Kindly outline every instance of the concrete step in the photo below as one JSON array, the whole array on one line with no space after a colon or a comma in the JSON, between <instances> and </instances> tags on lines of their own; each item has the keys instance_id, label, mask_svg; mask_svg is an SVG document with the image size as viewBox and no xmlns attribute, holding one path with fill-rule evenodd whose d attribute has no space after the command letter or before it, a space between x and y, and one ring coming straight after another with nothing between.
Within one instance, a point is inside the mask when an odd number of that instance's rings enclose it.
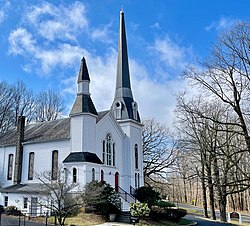
<instances>
[{"instance_id":1,"label":"concrete step","mask_svg":"<svg viewBox=\"0 0 250 226\"><path fill-rule=\"evenodd\" d=\"M130 223L130 216L131 218L130 212L126 211L123 212L122 212L117 216L116 220L117 222Z\"/></svg>"}]
</instances>

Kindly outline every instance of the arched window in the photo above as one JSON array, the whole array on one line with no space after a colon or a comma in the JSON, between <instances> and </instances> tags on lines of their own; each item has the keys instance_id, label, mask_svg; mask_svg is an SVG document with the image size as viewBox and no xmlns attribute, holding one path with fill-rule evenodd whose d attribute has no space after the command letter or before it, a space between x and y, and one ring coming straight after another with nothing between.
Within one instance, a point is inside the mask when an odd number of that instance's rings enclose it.
<instances>
[{"instance_id":1,"label":"arched window","mask_svg":"<svg viewBox=\"0 0 250 226\"><path fill-rule=\"evenodd\" d=\"M52 153L52 180L57 180L58 174L58 151L56 150L55 149Z\"/></svg>"},{"instance_id":2,"label":"arched window","mask_svg":"<svg viewBox=\"0 0 250 226\"><path fill-rule=\"evenodd\" d=\"M9 154L8 163L8 169L7 180L12 180L13 168L13 154Z\"/></svg>"},{"instance_id":3,"label":"arched window","mask_svg":"<svg viewBox=\"0 0 250 226\"><path fill-rule=\"evenodd\" d=\"M106 139L106 152L107 160L106 164L108 165L112 165L112 159L111 144L111 134L107 134Z\"/></svg>"},{"instance_id":4,"label":"arched window","mask_svg":"<svg viewBox=\"0 0 250 226\"><path fill-rule=\"evenodd\" d=\"M29 155L29 159L28 174L28 180L33 180L34 170L34 152L30 152Z\"/></svg>"},{"instance_id":5,"label":"arched window","mask_svg":"<svg viewBox=\"0 0 250 226\"><path fill-rule=\"evenodd\" d=\"M140 186L140 174L138 172L137 177L138 175L138 180L137 185L138 183L138 189Z\"/></svg>"},{"instance_id":6,"label":"arched window","mask_svg":"<svg viewBox=\"0 0 250 226\"><path fill-rule=\"evenodd\" d=\"M115 166L116 164L116 156L115 143L112 143L112 138L110 133L109 132L106 136L105 140L103 140L102 147L103 148L102 155L103 163L109 166Z\"/></svg>"},{"instance_id":7,"label":"arched window","mask_svg":"<svg viewBox=\"0 0 250 226\"><path fill-rule=\"evenodd\" d=\"M138 169L138 146L139 145L135 144L135 151L134 149L135 153L135 169Z\"/></svg>"},{"instance_id":8,"label":"arched window","mask_svg":"<svg viewBox=\"0 0 250 226\"><path fill-rule=\"evenodd\" d=\"M105 171L101 170L101 181L104 181L104 172Z\"/></svg>"},{"instance_id":9,"label":"arched window","mask_svg":"<svg viewBox=\"0 0 250 226\"><path fill-rule=\"evenodd\" d=\"M115 191L118 192L119 182L119 174L117 171L115 174Z\"/></svg>"},{"instance_id":10,"label":"arched window","mask_svg":"<svg viewBox=\"0 0 250 226\"><path fill-rule=\"evenodd\" d=\"M135 173L135 187L136 189L138 185L137 182L137 173Z\"/></svg>"},{"instance_id":11,"label":"arched window","mask_svg":"<svg viewBox=\"0 0 250 226\"><path fill-rule=\"evenodd\" d=\"M116 158L115 153L116 155L115 150L115 143L113 143L113 165L114 167L116 165L115 156Z\"/></svg>"},{"instance_id":12,"label":"arched window","mask_svg":"<svg viewBox=\"0 0 250 226\"><path fill-rule=\"evenodd\" d=\"M75 168L73 168L73 183L76 183L77 181L77 169Z\"/></svg>"},{"instance_id":13,"label":"arched window","mask_svg":"<svg viewBox=\"0 0 250 226\"><path fill-rule=\"evenodd\" d=\"M104 165L105 163L105 140L103 140L102 151L103 151L102 154L102 159Z\"/></svg>"},{"instance_id":14,"label":"arched window","mask_svg":"<svg viewBox=\"0 0 250 226\"><path fill-rule=\"evenodd\" d=\"M95 179L95 170L96 169L92 168L92 181L96 180Z\"/></svg>"}]
</instances>

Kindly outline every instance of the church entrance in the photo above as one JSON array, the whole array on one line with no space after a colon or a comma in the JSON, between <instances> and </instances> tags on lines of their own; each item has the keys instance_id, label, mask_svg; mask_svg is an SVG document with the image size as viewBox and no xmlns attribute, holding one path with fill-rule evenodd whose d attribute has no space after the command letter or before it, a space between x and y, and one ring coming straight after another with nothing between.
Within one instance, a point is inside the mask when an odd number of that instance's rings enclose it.
<instances>
[{"instance_id":1,"label":"church entrance","mask_svg":"<svg viewBox=\"0 0 250 226\"><path fill-rule=\"evenodd\" d=\"M119 180L119 174L117 171L115 174L115 191L118 192Z\"/></svg>"}]
</instances>

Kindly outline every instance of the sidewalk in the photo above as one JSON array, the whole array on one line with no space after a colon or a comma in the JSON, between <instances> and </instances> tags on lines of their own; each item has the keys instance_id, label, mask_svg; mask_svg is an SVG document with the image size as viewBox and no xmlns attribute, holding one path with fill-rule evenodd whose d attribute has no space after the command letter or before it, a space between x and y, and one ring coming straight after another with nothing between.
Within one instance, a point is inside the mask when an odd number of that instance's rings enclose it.
<instances>
[{"instance_id":1,"label":"sidewalk","mask_svg":"<svg viewBox=\"0 0 250 226\"><path fill-rule=\"evenodd\" d=\"M130 224L118 222L107 222L103 224L95 225L96 226L130 226L134 224Z\"/></svg>"}]
</instances>

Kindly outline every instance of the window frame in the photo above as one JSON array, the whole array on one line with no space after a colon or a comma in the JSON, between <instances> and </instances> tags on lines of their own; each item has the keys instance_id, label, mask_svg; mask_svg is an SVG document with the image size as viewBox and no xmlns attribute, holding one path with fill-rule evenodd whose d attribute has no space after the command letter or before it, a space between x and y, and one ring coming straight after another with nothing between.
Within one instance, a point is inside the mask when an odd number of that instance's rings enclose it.
<instances>
[{"instance_id":1,"label":"window frame","mask_svg":"<svg viewBox=\"0 0 250 226\"><path fill-rule=\"evenodd\" d=\"M33 180L34 176L34 164L35 154L34 152L30 152L29 154L29 158L28 171L28 180Z\"/></svg>"},{"instance_id":2,"label":"window frame","mask_svg":"<svg viewBox=\"0 0 250 226\"><path fill-rule=\"evenodd\" d=\"M7 180L12 180L13 174L13 166L14 158L14 154L9 154L8 157L8 169L7 176Z\"/></svg>"}]
</instances>

